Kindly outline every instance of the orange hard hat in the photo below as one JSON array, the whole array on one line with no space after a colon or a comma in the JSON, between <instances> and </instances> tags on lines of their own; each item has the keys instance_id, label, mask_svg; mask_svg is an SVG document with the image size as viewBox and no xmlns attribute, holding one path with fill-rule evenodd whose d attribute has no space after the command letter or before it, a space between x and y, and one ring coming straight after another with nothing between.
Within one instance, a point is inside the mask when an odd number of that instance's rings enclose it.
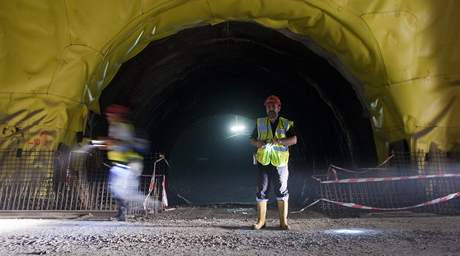
<instances>
[{"instance_id":1,"label":"orange hard hat","mask_svg":"<svg viewBox=\"0 0 460 256\"><path fill-rule=\"evenodd\" d=\"M268 97L267 97L264 104L265 106L271 103L281 106L281 102L279 98L277 97L278 96L272 95Z\"/></svg>"}]
</instances>

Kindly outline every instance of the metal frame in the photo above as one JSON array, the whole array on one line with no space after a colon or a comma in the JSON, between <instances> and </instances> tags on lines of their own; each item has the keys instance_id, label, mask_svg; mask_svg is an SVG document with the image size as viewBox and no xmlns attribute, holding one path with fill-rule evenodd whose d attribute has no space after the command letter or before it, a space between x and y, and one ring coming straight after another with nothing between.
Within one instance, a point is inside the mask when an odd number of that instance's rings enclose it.
<instances>
[{"instance_id":1,"label":"metal frame","mask_svg":"<svg viewBox=\"0 0 460 256\"><path fill-rule=\"evenodd\" d=\"M26 151L9 150L0 152L0 211L116 211L116 206L108 186L107 177L108 167L104 165L104 153L100 151L83 152L75 151L66 153L53 151ZM156 175L154 180L151 175L141 175L138 192L145 195L149 192L149 183L154 182L154 187L150 197L155 201L161 203L161 182L165 175ZM130 202L130 214L140 214L145 212L141 202ZM152 209L155 214L163 208L162 203L153 204ZM153 157L145 159L147 163L154 162Z\"/></svg>"}]
</instances>

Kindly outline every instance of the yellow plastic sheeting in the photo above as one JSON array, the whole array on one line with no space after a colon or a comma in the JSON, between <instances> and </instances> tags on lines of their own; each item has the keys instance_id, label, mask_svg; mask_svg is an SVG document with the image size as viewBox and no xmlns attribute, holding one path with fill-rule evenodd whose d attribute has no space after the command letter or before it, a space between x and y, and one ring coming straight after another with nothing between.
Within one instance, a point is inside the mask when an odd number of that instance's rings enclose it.
<instances>
[{"instance_id":1,"label":"yellow plastic sheeting","mask_svg":"<svg viewBox=\"0 0 460 256\"><path fill-rule=\"evenodd\" d=\"M294 0L257 0L190 0L126 0L84 1L70 0L61 2L17 0L0 2L0 117L4 126L19 127L21 131L28 134L40 127L47 127L54 141L61 141L72 145L76 132L84 129L87 107L97 111L97 102L102 90L117 72L121 64L141 51L150 42L175 33L183 29L203 24L214 24L229 20L251 21L276 29L285 29L309 39L335 58L347 77L352 77L354 86L363 93L362 97L370 111L374 133L380 158L387 154L389 143L403 139L409 141L412 148L428 148L433 142L446 151L459 142L460 116L455 114L459 107L459 94L460 34L455 33L460 23L457 13L460 9L460 1L408 0L380 1L356 0L312 0L308 1ZM29 117L34 126L23 125ZM1 147L9 146L12 142L4 142Z\"/></svg>"},{"instance_id":2,"label":"yellow plastic sheeting","mask_svg":"<svg viewBox=\"0 0 460 256\"><path fill-rule=\"evenodd\" d=\"M2 117L2 122L0 125L0 141L5 148L14 148L19 147L25 150L33 149L46 150L52 150L56 148L60 142L65 141L69 144L75 143L75 134L80 130L74 130L73 127L77 127L84 122L88 111L85 105L73 102L66 101L59 97L44 95L37 95L33 96L25 94L14 94L8 99L0 97L0 102L7 103L0 105L3 112L8 113Z\"/></svg>"}]
</instances>

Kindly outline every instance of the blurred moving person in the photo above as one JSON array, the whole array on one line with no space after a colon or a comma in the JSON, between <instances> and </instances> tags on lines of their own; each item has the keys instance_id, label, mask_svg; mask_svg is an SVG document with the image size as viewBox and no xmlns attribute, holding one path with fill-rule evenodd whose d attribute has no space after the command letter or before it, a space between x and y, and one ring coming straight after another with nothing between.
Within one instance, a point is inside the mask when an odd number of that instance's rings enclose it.
<instances>
[{"instance_id":1,"label":"blurred moving person","mask_svg":"<svg viewBox=\"0 0 460 256\"><path fill-rule=\"evenodd\" d=\"M108 106L105 113L109 124L108 135L106 142L108 153L108 158L112 164L109 175L109 186L117 205L117 214L115 218L120 221L126 221L128 209L128 201L138 195L139 177L142 173L143 165L143 158L136 150L136 142L134 126L130 123L128 118L129 110L127 107L116 104Z\"/></svg>"}]
</instances>

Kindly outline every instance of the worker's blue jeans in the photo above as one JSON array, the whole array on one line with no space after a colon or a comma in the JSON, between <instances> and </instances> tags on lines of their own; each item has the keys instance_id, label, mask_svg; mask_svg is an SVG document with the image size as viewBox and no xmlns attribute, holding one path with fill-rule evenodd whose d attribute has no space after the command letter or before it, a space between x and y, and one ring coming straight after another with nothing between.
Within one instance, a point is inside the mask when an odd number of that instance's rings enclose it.
<instances>
[{"instance_id":1,"label":"worker's blue jeans","mask_svg":"<svg viewBox=\"0 0 460 256\"><path fill-rule=\"evenodd\" d=\"M269 199L268 194L272 186L273 186L277 201L284 200L288 200L289 196L288 189L288 177L289 175L288 166L279 167L275 167L271 165L264 166L259 163L258 166L258 181L256 197L256 202L263 202Z\"/></svg>"},{"instance_id":2,"label":"worker's blue jeans","mask_svg":"<svg viewBox=\"0 0 460 256\"><path fill-rule=\"evenodd\" d=\"M109 184L112 195L115 200L117 204L117 215L116 217L120 220L126 220L126 215L128 211L128 201L139 201L143 195L138 194L138 189L139 181L138 174L142 171L141 167L135 168L132 165L132 163L124 165L125 164L115 164L115 162L110 170L109 177Z\"/></svg>"}]
</instances>

